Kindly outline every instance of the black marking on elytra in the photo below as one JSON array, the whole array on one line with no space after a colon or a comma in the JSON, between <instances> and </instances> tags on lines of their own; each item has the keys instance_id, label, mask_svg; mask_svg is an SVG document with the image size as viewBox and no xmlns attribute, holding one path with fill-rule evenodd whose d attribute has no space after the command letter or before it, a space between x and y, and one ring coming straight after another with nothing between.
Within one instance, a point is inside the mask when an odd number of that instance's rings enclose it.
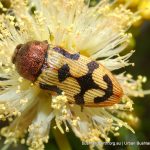
<instances>
[{"instance_id":1,"label":"black marking on elytra","mask_svg":"<svg viewBox=\"0 0 150 150\"><path fill-rule=\"evenodd\" d=\"M113 85L111 80L108 75L104 75L106 76L103 76L103 80L107 83L107 89L102 91L106 92L104 93L106 94L102 97L98 97L94 98L94 103L98 103L103 102L109 98L109 97L113 95Z\"/></svg>"},{"instance_id":2,"label":"black marking on elytra","mask_svg":"<svg viewBox=\"0 0 150 150\"><path fill-rule=\"evenodd\" d=\"M62 66L58 71L58 78L59 82L61 82L66 81L64 80L70 76L70 69L68 65L69 64L66 64Z\"/></svg>"},{"instance_id":3,"label":"black marking on elytra","mask_svg":"<svg viewBox=\"0 0 150 150\"><path fill-rule=\"evenodd\" d=\"M93 73L93 71L99 67L99 64L97 62L93 61L87 64L89 70L88 71L89 75L91 73Z\"/></svg>"},{"instance_id":4,"label":"black marking on elytra","mask_svg":"<svg viewBox=\"0 0 150 150\"><path fill-rule=\"evenodd\" d=\"M87 64L88 68L89 69L87 74L82 76L78 78L76 78L77 81L79 85L81 90L80 89L80 93L78 93L78 94L74 96L76 104L82 104L86 103L84 101L84 96L85 92L91 89L99 89L99 86L93 81L92 77L93 71L99 67L99 64L97 62L93 61Z\"/></svg>"},{"instance_id":5,"label":"black marking on elytra","mask_svg":"<svg viewBox=\"0 0 150 150\"><path fill-rule=\"evenodd\" d=\"M113 95L113 85L111 80L108 75L105 75L103 78L107 85L107 89L105 89L101 88L98 84L95 83L92 77L92 75L95 69L99 68L99 64L97 62L93 61L91 61L91 62L87 64L88 70L87 74L80 77L76 77L72 75L71 75L69 66L68 65L68 64L63 65L58 71L58 80L61 82L65 81L68 77L71 77L75 79L78 83L80 87L80 92L74 96L76 105L77 104L82 105L85 103L84 99L84 95L88 90L93 89L99 89L105 92L105 95L102 97L97 97L94 99L94 103L98 103L102 102L106 100L111 96Z\"/></svg>"},{"instance_id":6,"label":"black marking on elytra","mask_svg":"<svg viewBox=\"0 0 150 150\"><path fill-rule=\"evenodd\" d=\"M45 90L49 90L57 93L58 94L62 94L62 90L56 86L55 85L51 85L43 83L39 83L40 88Z\"/></svg>"},{"instance_id":7,"label":"black marking on elytra","mask_svg":"<svg viewBox=\"0 0 150 150\"><path fill-rule=\"evenodd\" d=\"M79 53L73 54L71 54L67 51L60 47L54 47L53 49L57 52L61 54L65 57L73 60L78 60L80 56L80 54Z\"/></svg>"}]
</instances>

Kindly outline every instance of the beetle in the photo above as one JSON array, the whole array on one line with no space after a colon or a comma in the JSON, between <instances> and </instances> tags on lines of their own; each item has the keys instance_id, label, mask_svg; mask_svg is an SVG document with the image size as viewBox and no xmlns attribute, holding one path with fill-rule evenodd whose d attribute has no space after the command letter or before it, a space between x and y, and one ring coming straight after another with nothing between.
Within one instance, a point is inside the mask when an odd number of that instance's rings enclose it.
<instances>
[{"instance_id":1,"label":"beetle","mask_svg":"<svg viewBox=\"0 0 150 150\"><path fill-rule=\"evenodd\" d=\"M115 104L119 102L123 95L123 91L120 85L117 80L111 72L101 64L96 61L91 59L76 52L72 53L65 49L59 46L54 46L50 44L46 41L29 41L28 43L22 44L17 45L12 58L12 61L15 65L17 72L24 78L29 80L42 89L58 94L62 94L64 91L68 99L68 103L75 104L87 107L101 107L110 106Z\"/></svg>"}]
</instances>

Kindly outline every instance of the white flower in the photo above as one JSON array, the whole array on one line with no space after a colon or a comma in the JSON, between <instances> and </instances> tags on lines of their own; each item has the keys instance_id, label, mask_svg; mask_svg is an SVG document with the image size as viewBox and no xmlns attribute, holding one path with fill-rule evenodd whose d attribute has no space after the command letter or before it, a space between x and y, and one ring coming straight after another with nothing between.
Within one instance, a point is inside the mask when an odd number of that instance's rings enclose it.
<instances>
[{"instance_id":1,"label":"white flower","mask_svg":"<svg viewBox=\"0 0 150 150\"><path fill-rule=\"evenodd\" d=\"M62 46L62 47L71 51L77 51L86 56L96 60L111 71L113 71L132 64L127 61L133 52L131 52L123 56L119 54L127 47L131 34L126 32L131 25L139 18L123 6L116 7L111 3L106 0L102 0L99 4L94 7L89 7L89 3L86 3L82 0L35 0L27 1L13 0L11 5L12 9L8 10L1 6L5 13L0 16L0 119L3 121L9 121L8 126L1 129L1 135L6 137L5 144L17 143L19 141L27 144L30 146L30 150L44 149L44 143L48 142L50 127L58 129L63 133L68 132L69 130L68 123L76 135L84 142L90 143L92 148L94 142L111 141L107 133L112 132L115 136L119 135L118 131L120 127L124 126L134 132L130 125L118 118L127 119L129 114L125 113L133 110L132 106L133 102L128 96L142 96L150 91L142 91L142 83L145 82L145 78L139 76L137 81L133 80L132 76L124 73L118 74L115 75L122 87L124 92L124 95L120 103L109 107L101 107L97 108L85 107L82 113L80 105L70 105L64 92L62 96L51 96L45 91L41 89L29 81L20 77L11 61L12 56L17 45L23 43L34 40L42 41L47 40L50 44ZM56 126L51 126L52 118L56 121ZM25 135L28 131L28 136L25 140ZM103 145L95 145L99 148ZM61 126L65 124L65 129Z\"/></svg>"}]
</instances>

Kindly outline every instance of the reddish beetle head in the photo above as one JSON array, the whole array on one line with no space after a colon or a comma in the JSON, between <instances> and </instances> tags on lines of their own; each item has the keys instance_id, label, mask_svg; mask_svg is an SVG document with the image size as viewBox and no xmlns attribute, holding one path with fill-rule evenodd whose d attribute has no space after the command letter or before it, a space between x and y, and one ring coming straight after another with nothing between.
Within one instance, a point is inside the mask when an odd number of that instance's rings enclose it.
<instances>
[{"instance_id":1,"label":"reddish beetle head","mask_svg":"<svg viewBox=\"0 0 150 150\"><path fill-rule=\"evenodd\" d=\"M41 71L43 65L45 61L46 53L47 55L48 46L48 42L46 41L41 42L39 41L31 41L24 44L19 44L16 48L14 54L12 58L12 62L14 63L19 74L23 77L33 82L34 81L35 81Z\"/></svg>"}]
</instances>

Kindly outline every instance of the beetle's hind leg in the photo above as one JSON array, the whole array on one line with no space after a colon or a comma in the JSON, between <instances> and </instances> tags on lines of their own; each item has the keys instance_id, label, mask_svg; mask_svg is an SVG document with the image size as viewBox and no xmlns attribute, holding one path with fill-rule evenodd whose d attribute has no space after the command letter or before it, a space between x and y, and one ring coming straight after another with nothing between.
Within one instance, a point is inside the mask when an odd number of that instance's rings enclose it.
<instances>
[{"instance_id":1,"label":"beetle's hind leg","mask_svg":"<svg viewBox=\"0 0 150 150\"><path fill-rule=\"evenodd\" d=\"M45 83L39 83L40 88L44 90L48 90L52 92L56 92L58 95L62 95L62 93L63 91L58 87L54 85L50 85Z\"/></svg>"}]
</instances>

